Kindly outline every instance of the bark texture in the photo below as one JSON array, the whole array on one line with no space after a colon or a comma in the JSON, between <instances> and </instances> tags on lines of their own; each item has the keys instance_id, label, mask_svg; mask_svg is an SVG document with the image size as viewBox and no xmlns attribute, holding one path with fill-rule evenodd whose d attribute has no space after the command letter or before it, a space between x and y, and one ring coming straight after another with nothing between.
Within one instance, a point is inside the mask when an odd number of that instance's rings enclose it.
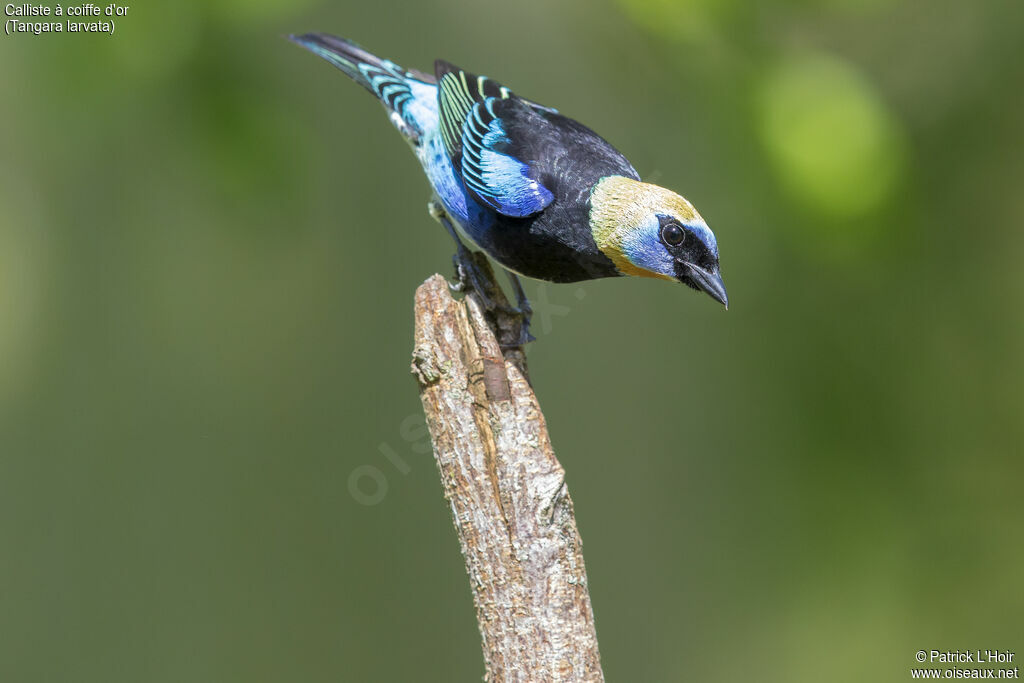
<instances>
[{"instance_id":1,"label":"bark texture","mask_svg":"<svg viewBox=\"0 0 1024 683\"><path fill-rule=\"evenodd\" d=\"M595 628L581 546L563 470L552 449L543 415L529 382L522 350L516 347L503 352L497 338L517 339L518 331L510 315L485 313L475 294L457 301L451 297L446 280L437 274L420 286L415 297L415 346L413 364L443 486L467 568L482 639L487 682L603 681Z\"/></svg>"}]
</instances>

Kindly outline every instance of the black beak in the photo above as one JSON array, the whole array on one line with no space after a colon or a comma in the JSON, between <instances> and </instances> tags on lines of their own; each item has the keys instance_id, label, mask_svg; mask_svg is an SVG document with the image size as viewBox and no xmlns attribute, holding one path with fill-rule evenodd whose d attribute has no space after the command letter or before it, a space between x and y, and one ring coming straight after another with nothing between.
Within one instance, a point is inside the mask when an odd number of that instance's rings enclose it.
<instances>
[{"instance_id":1,"label":"black beak","mask_svg":"<svg viewBox=\"0 0 1024 683\"><path fill-rule=\"evenodd\" d=\"M685 277L691 283L697 288L705 292L728 309L728 296L722 279L716 267L714 271L707 271L692 264L687 263Z\"/></svg>"}]
</instances>

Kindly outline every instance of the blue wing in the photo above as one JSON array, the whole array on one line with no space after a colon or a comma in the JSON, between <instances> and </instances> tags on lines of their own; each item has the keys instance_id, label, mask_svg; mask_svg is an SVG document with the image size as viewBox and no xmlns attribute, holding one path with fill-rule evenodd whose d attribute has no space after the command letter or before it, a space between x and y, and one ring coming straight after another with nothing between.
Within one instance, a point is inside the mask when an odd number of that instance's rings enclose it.
<instances>
[{"instance_id":1,"label":"blue wing","mask_svg":"<svg viewBox=\"0 0 1024 683\"><path fill-rule=\"evenodd\" d=\"M553 201L553 195L535 176L530 166L509 153L513 146L505 125L495 110L500 106L500 101L492 97L475 104L463 126L461 171L466 188L475 199L504 215L512 217L525 217L541 211Z\"/></svg>"},{"instance_id":2,"label":"blue wing","mask_svg":"<svg viewBox=\"0 0 1024 683\"><path fill-rule=\"evenodd\" d=\"M491 79L470 74L442 61L435 64L438 81L438 98L441 130L445 148L455 168L459 171L467 191L473 199L501 214L512 217L525 217L540 212L554 200L553 194L540 180L537 173L523 152L529 149L528 130L509 123L530 110L531 106Z\"/></svg>"}]
</instances>

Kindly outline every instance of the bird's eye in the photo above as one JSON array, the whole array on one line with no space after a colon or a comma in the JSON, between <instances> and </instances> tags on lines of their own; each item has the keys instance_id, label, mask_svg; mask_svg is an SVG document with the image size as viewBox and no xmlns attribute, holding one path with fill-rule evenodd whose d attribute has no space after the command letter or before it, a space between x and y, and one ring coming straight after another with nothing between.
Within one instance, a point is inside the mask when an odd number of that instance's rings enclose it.
<instances>
[{"instance_id":1,"label":"bird's eye","mask_svg":"<svg viewBox=\"0 0 1024 683\"><path fill-rule=\"evenodd\" d=\"M667 245L672 246L679 246L685 241L685 232L681 227L673 223L669 223L662 229L662 238Z\"/></svg>"}]
</instances>

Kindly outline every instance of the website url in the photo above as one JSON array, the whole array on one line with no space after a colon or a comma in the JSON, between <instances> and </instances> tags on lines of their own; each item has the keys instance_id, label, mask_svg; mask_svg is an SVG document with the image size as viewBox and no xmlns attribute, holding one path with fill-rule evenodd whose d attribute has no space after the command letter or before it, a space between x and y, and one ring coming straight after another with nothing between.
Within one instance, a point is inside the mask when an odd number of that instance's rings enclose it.
<instances>
[{"instance_id":1,"label":"website url","mask_svg":"<svg viewBox=\"0 0 1024 683\"><path fill-rule=\"evenodd\" d=\"M1019 679L1019 668L1015 667L1011 669L958 668L936 669L911 669L911 679Z\"/></svg>"}]
</instances>

